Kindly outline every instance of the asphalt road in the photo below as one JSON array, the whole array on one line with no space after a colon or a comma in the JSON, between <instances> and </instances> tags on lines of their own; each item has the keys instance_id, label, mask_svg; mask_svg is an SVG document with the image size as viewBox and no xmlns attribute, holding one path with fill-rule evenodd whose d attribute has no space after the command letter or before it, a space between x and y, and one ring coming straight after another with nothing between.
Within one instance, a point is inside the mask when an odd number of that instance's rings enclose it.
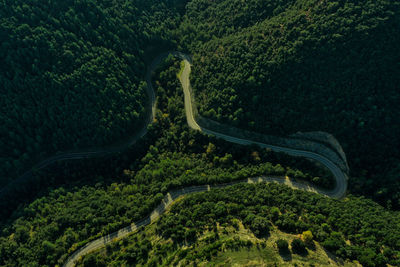
<instances>
[{"instance_id":1,"label":"asphalt road","mask_svg":"<svg viewBox=\"0 0 400 267\"><path fill-rule=\"evenodd\" d=\"M194 118L193 113L192 100L189 76L191 71L191 58L183 53L175 52L160 54L150 66L147 73L146 78L148 86L148 92L152 105L152 112L149 116L148 123L154 118L156 104L156 100L153 87L151 81L151 75L159 63L170 53L177 57L181 58L185 63L183 71L180 76L180 80L184 93L184 97L186 116L189 127L217 137L233 143L248 145L254 144L264 148L268 148L276 152L283 152L292 156L308 158L319 162L328 168L332 173L336 182L335 188L331 190L325 190L305 182L295 182L285 177L272 177L268 176L254 177L239 181L236 181L228 184L195 186L191 186L181 189L170 191L164 198L161 204L149 215L143 219L119 230L113 233L97 239L76 250L67 260L64 265L66 267L74 266L77 261L83 256L96 250L101 248L110 243L125 237L139 228L149 224L158 219L173 202L176 199L189 193L209 191L212 188L219 188L241 183L274 182L287 185L293 188L321 194L333 198L340 199L345 196L347 188L347 175L337 166L331 161L325 157L316 153L271 145L262 143L247 139L242 139L224 134L225 133L212 131L200 126ZM142 128L139 138L145 134L146 130Z\"/></svg>"},{"instance_id":2,"label":"asphalt road","mask_svg":"<svg viewBox=\"0 0 400 267\"><path fill-rule=\"evenodd\" d=\"M300 150L266 144L248 139L243 139L227 135L223 133L210 130L200 126L194 118L193 113L192 100L189 76L191 71L191 64L190 59L188 56L181 53L174 53L175 55L183 60L185 64L183 72L181 73L180 80L184 91L185 107L187 121L189 126L195 130L199 130L207 134L212 135L233 143L245 145L249 145L254 144L264 148L268 148L276 152L283 152L292 156L308 158L317 161L327 167L332 173L335 179L335 188L332 190L326 190L320 189L314 186L308 185L305 187L303 183L292 183L293 188L303 189L319 193L330 197L339 199L345 196L347 189L347 176L337 165L327 158L314 152ZM311 186L314 190L309 190Z\"/></svg>"}]
</instances>

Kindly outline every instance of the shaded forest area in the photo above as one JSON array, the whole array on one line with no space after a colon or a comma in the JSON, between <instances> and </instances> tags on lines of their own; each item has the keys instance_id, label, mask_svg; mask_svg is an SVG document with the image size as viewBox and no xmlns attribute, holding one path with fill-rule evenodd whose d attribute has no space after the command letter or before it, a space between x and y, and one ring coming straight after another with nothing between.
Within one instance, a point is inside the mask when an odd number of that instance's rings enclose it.
<instances>
[{"instance_id":1,"label":"shaded forest area","mask_svg":"<svg viewBox=\"0 0 400 267\"><path fill-rule=\"evenodd\" d=\"M400 52L399 48L400 38L400 2L384 0L334 1L300 0L255 0L245 1L235 0L203 1L199 0L188 3L185 19L180 26L182 46L187 48L193 55L194 62L191 80L201 115L219 121L243 128L276 135L289 135L297 132L324 131L331 133L338 139L347 155L351 169L350 192L371 196L388 207L399 208L400 128Z\"/></svg>"},{"instance_id":2,"label":"shaded forest area","mask_svg":"<svg viewBox=\"0 0 400 267\"><path fill-rule=\"evenodd\" d=\"M134 1L97 1L91 0L41 1L4 0L0 4L0 92L0 185L1 187L40 160L59 151L74 150L108 145L132 134L142 124L147 98L145 91L144 75L146 68L144 61L144 50L152 43L169 47L168 29L176 27L175 22L180 20L175 1L138 0Z\"/></svg>"}]
</instances>

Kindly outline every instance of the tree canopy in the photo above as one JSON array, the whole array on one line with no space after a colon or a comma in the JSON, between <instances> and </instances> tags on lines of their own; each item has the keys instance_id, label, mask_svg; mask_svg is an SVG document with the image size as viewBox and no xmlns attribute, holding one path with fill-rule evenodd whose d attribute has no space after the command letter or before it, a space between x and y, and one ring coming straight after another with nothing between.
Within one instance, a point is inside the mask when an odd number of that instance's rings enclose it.
<instances>
[{"instance_id":1,"label":"tree canopy","mask_svg":"<svg viewBox=\"0 0 400 267\"><path fill-rule=\"evenodd\" d=\"M180 27L183 38L181 44L193 54L192 84L200 114L205 117L246 129L281 136L302 132L323 131L331 133L338 139L349 159L351 174L350 189L354 193L371 195L389 207L399 207L399 177L398 172L400 161L399 147L400 87L400 51L397 46L400 41L400 7L399 2L386 0L367 0L353 1L347 0L325 1L310 0L274 1L261 0L243 1L191 1L187 6L186 16Z\"/></svg>"},{"instance_id":2,"label":"tree canopy","mask_svg":"<svg viewBox=\"0 0 400 267\"><path fill-rule=\"evenodd\" d=\"M0 110L0 187L15 178L40 160L59 151L74 150L108 145L132 134L142 124L146 104L148 100L145 91L144 73L146 69L144 50L157 41L159 45L170 43L165 37L177 17L171 15L177 12L171 4L160 1L102 1L86 0L80 1L70 0L59 2L43 0L37 1L7 0L0 3L0 79L1 87Z\"/></svg>"}]
</instances>

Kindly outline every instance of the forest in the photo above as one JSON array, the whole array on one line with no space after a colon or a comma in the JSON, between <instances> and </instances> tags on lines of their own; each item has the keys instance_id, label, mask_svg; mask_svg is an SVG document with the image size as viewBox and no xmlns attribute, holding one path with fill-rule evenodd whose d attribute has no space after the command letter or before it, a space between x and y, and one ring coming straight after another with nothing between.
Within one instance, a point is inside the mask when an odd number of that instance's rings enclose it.
<instances>
[{"instance_id":1,"label":"forest","mask_svg":"<svg viewBox=\"0 0 400 267\"><path fill-rule=\"evenodd\" d=\"M197 0L189 1L116 1L112 4L106 1L66 1L59 3L44 1L37 3L6 0L0 12L0 35L2 46L0 50L2 91L0 121L0 186L4 186L43 159L58 152L104 147L123 140L140 127L146 112L146 100L144 74L149 58L158 51L175 49L188 52L193 55L193 69L191 79L200 115L241 128L279 136L286 136L299 132L325 131L332 134L338 139L349 159L351 173L350 193L369 196L389 208L399 208L399 129L399 51L396 47L400 40L399 27L399 3L387 0L337 1L296 0L206 1Z\"/></svg>"},{"instance_id":2,"label":"forest","mask_svg":"<svg viewBox=\"0 0 400 267\"><path fill-rule=\"evenodd\" d=\"M170 15L177 12L172 7L178 5L155 0L149 1L105 1L84 0L80 1L70 0L58 2L44 0L36 1L5 0L0 3L0 79L1 86L0 115L0 188L41 160L60 151L69 151L108 145L129 136L142 124L147 99L144 78L145 68L145 51L151 42L168 47L170 41L166 38L168 31L180 17Z\"/></svg>"},{"instance_id":3,"label":"forest","mask_svg":"<svg viewBox=\"0 0 400 267\"><path fill-rule=\"evenodd\" d=\"M327 181L331 178L322 170L309 162L250 146L232 145L224 141L211 138L189 129L185 120L182 91L177 76L181 62L170 57L154 75L158 98L160 102L156 120L150 127L141 158L134 160L132 153L137 156L139 147L110 159L95 160L73 167L72 163L61 163L55 170L39 173L45 184L49 181L62 181L41 193L41 197L22 203L9 214L4 214L1 221L0 250L0 266L52 266L63 263L71 251L98 237L112 232L144 217L158 204L168 190L194 184L217 184L262 175L286 175L316 182L315 176ZM225 194L213 192L197 199L190 197L172 208L171 213L157 223L157 234L180 244L187 237L195 238L198 233L214 220L229 223L234 215L259 236L267 236L269 228L273 226L285 232L294 233L310 230L318 241L331 251L341 257L362 262L395 262L398 256L398 212L390 212L369 200L357 197L349 197L343 202L277 185L264 185L251 187L243 186L226 189ZM193 214L184 212L185 216L200 216L205 219L190 218L198 224L191 226L181 222L180 210L198 210L204 212ZM129 260L128 265L144 261L135 251L134 257L124 250L113 253ZM217 196L216 203L224 202L221 215L214 215L212 201ZM3 214L13 203L4 201ZM352 240L355 246L346 246L343 240ZM204 196L210 204L202 205ZM385 248L385 254L378 253L381 248ZM89 263L98 260L92 256ZM226 213L234 206L232 213ZM244 209L243 202L249 207ZM142 252L143 258L148 253ZM145 239L138 244L146 243ZM174 220L176 225L170 225Z\"/></svg>"},{"instance_id":4,"label":"forest","mask_svg":"<svg viewBox=\"0 0 400 267\"><path fill-rule=\"evenodd\" d=\"M155 208L168 190L196 184L218 184L246 178L265 175L280 176L287 175L295 179L304 179L323 187L330 187L332 180L327 172L306 160L299 160L252 146L233 145L223 141L210 138L189 129L186 123L183 105L183 95L177 76L181 63L170 56L154 76L160 103L156 123L151 124L146 148L135 147L114 159L95 160L75 167L69 163L62 164L51 171L38 173L38 178L33 185L12 193L12 197L1 199L0 266L24 266L30 263L39 266L61 264L72 248L76 248L95 238L115 231L133 221L141 219ZM47 190L41 192L41 197L28 198L33 187L41 187L50 181L54 181L53 185ZM138 156L138 149L143 150L143 156L132 163L134 155ZM15 196L19 199L19 206L15 206Z\"/></svg>"},{"instance_id":5,"label":"forest","mask_svg":"<svg viewBox=\"0 0 400 267\"><path fill-rule=\"evenodd\" d=\"M378 0L352 1L348 0L332 1L303 0L283 1L266 1L262 0L242 1L191 1L187 6L186 15L179 29L183 38L180 44L193 54L193 68L191 80L201 116L243 128L280 136L290 135L299 132L323 131L333 134L341 144L348 158L351 172L350 189L352 193L368 195L388 207L399 208L400 202L399 188L400 144L399 110L400 96L400 51L398 47L400 40L400 5L398 1Z\"/></svg>"},{"instance_id":6,"label":"forest","mask_svg":"<svg viewBox=\"0 0 400 267\"><path fill-rule=\"evenodd\" d=\"M368 266L400 265L399 178L399 72L399 3L387 0L369 1L264 0L118 1L70 0L61 2L5 0L0 3L0 79L1 83L0 142L0 188L43 158L58 152L105 146L124 139L140 127L146 112L145 73L149 62L161 52L172 50L183 51L193 56L191 81L201 116L257 132L283 136L299 132L326 131L337 137L346 152L351 168L349 195L340 201L274 184L240 185L184 198L156 223L153 237L162 238L169 245L157 247L146 236L138 240L136 235L106 249L108 253L88 255L81 265L165 264L163 256L178 255L169 259L192 262L213 259L223 244L214 228L221 224L234 227L239 222L264 243L273 231L306 236L316 241L325 249L341 258ZM258 176L287 176L289 180L304 181L323 188L334 188L331 173L312 162L252 146L235 145L188 128L185 116L182 89L177 76L181 69L180 61L169 57L152 76L157 98L157 114L141 141L126 150L102 158L60 162L42 170L34 170L32 178L0 194L0 266L49 266L62 265L70 253L88 242L141 219L158 205L167 191L189 185L218 184ZM215 233L206 250L183 251L180 246L194 244L209 229ZM299 255L313 249L311 240L290 240L290 252ZM251 247L255 245L235 240L224 246ZM277 246L284 250L289 246L282 241Z\"/></svg>"}]
</instances>

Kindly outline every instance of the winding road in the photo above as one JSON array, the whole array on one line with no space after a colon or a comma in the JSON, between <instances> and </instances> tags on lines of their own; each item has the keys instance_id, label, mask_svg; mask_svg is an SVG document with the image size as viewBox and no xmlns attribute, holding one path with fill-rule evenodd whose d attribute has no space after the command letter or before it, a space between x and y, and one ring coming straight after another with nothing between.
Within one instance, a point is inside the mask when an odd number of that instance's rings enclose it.
<instances>
[{"instance_id":1,"label":"winding road","mask_svg":"<svg viewBox=\"0 0 400 267\"><path fill-rule=\"evenodd\" d=\"M339 199L345 196L347 189L347 176L337 165L327 158L314 152L299 150L285 147L281 147L263 143L252 140L239 138L227 135L223 133L210 130L200 126L194 118L193 111L194 109L192 105L193 97L191 94L190 82L189 77L191 70L190 58L186 55L181 53L175 52L174 55L182 59L185 64L183 71L179 77L184 91L185 99L185 108L188 125L192 128L217 137L233 143L245 145L250 145L254 144L264 148L268 148L276 152L282 152L292 156L308 158L319 162L329 169L332 173L335 179L335 188L332 190L324 190L308 184L292 182L292 188L302 189L319 193L330 197Z\"/></svg>"},{"instance_id":2,"label":"winding road","mask_svg":"<svg viewBox=\"0 0 400 267\"><path fill-rule=\"evenodd\" d=\"M154 90L151 79L151 75L160 62L170 54L183 60L184 62L184 68L179 78L184 92L184 97L186 116L189 127L217 137L236 144L249 145L253 144L264 148L268 148L273 151L286 153L292 156L307 158L318 162L322 164L331 171L335 180L335 188L331 190L325 190L305 182L296 182L292 181L286 177L272 177L268 176L254 177L243 180L233 182L228 184L214 185L191 186L171 191L167 193L159 206L149 215L143 219L108 235L99 238L88 243L71 254L65 262L63 266L67 267L72 266L83 256L96 250L101 248L110 243L125 237L134 232L139 228L149 224L154 221L178 198L191 193L208 191L213 188L219 188L241 183L274 182L284 184L296 189L299 189L324 195L328 197L340 199L346 195L348 178L346 173L332 161L326 157L314 152L306 151L285 147L276 146L259 142L249 139L243 139L227 135L222 132L213 131L203 127L195 120L193 102L189 78L191 70L191 60L188 55L178 52L168 52L160 55L152 62L146 74L146 79L148 87L147 92L150 98L151 112L147 118L147 126L153 119L155 115L156 101ZM124 146L130 146L147 133L146 126L138 133ZM99 152L81 152L82 158L85 158ZM65 154L62 159L68 159L73 156L72 154ZM104 151L100 153L110 153L110 151Z\"/></svg>"}]
</instances>

